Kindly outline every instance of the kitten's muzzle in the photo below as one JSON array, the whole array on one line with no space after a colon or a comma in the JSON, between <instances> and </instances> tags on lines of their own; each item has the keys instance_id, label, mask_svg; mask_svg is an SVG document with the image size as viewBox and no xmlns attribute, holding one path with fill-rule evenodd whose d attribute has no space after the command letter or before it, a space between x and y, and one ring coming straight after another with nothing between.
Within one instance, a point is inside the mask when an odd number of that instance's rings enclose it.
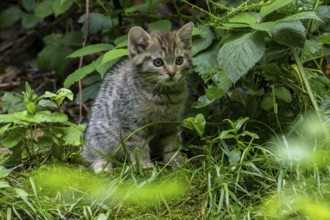
<instances>
[{"instance_id":1,"label":"kitten's muzzle","mask_svg":"<svg viewBox=\"0 0 330 220\"><path fill-rule=\"evenodd\" d=\"M169 72L167 73L171 79L174 77L176 73L174 72Z\"/></svg>"}]
</instances>

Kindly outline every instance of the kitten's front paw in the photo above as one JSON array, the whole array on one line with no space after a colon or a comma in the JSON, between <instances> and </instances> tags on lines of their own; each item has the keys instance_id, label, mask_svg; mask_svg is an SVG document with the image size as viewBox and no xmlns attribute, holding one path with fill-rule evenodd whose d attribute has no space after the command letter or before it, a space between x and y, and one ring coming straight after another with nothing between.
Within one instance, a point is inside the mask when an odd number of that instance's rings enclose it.
<instances>
[{"instance_id":1,"label":"kitten's front paw","mask_svg":"<svg viewBox=\"0 0 330 220\"><path fill-rule=\"evenodd\" d=\"M148 160L142 160L141 163L141 165L144 169L153 168L154 166L152 162Z\"/></svg>"},{"instance_id":2,"label":"kitten's front paw","mask_svg":"<svg viewBox=\"0 0 330 220\"><path fill-rule=\"evenodd\" d=\"M102 159L98 159L92 163L91 167L95 173L99 173L103 171L104 172L108 172L112 170L112 165L109 161Z\"/></svg>"},{"instance_id":3,"label":"kitten's front paw","mask_svg":"<svg viewBox=\"0 0 330 220\"><path fill-rule=\"evenodd\" d=\"M172 167L177 167L183 164L184 164L185 160L183 156L179 153L175 154L177 155L172 154L164 155L164 160L165 162L169 162L169 165Z\"/></svg>"}]
</instances>

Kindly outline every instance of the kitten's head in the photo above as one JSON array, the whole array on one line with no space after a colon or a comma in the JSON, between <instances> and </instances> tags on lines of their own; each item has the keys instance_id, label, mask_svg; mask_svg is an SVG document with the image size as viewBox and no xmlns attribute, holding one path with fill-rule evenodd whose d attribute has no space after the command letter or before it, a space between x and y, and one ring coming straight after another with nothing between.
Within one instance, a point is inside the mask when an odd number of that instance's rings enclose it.
<instances>
[{"instance_id":1,"label":"kitten's head","mask_svg":"<svg viewBox=\"0 0 330 220\"><path fill-rule=\"evenodd\" d=\"M147 83L167 86L171 86L184 79L191 65L191 56L190 52L192 41L192 37L193 23L190 22L183 26L180 30L171 32L161 31L156 31L149 33L145 32L141 27L133 27L129 32L128 37L129 41L128 45L129 55L132 60L134 65L138 70L139 74Z\"/></svg>"}]
</instances>

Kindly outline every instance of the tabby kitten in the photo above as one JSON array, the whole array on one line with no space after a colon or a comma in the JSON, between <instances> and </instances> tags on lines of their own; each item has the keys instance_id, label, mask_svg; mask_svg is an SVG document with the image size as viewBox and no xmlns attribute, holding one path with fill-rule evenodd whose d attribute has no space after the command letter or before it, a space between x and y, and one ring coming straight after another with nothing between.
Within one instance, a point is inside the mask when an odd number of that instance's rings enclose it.
<instances>
[{"instance_id":1,"label":"tabby kitten","mask_svg":"<svg viewBox=\"0 0 330 220\"><path fill-rule=\"evenodd\" d=\"M171 161L172 166L182 162L181 156L176 152L178 145L178 131L176 125L162 124L156 122L175 121L179 120L184 108L187 93L186 78L191 65L191 56L190 51L192 43L192 37L193 23L187 23L179 31L168 32L160 30L148 33L139 27L131 28L128 35L128 44L129 58L121 62L107 74L94 103L90 120L85 133L86 146L83 151L83 157L88 161L95 172L112 169L112 164L102 157L102 153L109 156L115 154L117 158L123 159L127 152L132 164L136 163L136 155L140 155L141 165L145 168L152 167L151 155L161 156L164 161ZM150 123L155 123L155 125L139 131L133 135L124 144L123 141L126 137L139 128ZM113 153L120 144L122 145L118 152Z\"/></svg>"}]
</instances>

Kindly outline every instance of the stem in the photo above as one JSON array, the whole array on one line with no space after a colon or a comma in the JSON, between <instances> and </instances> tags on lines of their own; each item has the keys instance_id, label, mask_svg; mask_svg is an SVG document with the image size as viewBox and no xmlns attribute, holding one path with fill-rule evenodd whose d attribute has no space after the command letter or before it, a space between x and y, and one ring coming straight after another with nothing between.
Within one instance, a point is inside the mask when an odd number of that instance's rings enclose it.
<instances>
[{"instance_id":1,"label":"stem","mask_svg":"<svg viewBox=\"0 0 330 220\"><path fill-rule=\"evenodd\" d=\"M293 48L290 50L292 51L295 62L297 65L299 71L298 74L300 74L300 75L307 90L308 95L311 101L314 108L318 115L319 117L319 107L317 103L310 85L309 81L306 76L304 68L301 62L297 52L297 49Z\"/></svg>"},{"instance_id":2,"label":"stem","mask_svg":"<svg viewBox=\"0 0 330 220\"><path fill-rule=\"evenodd\" d=\"M89 0L86 0L86 6L85 11L86 15L85 24L84 36L82 48L84 48L86 45L88 36L89 20ZM80 79L79 82L79 117L79 123L81 123L82 119L82 84ZM79 62L79 69L81 69L83 64L83 56L81 56Z\"/></svg>"}]
</instances>

